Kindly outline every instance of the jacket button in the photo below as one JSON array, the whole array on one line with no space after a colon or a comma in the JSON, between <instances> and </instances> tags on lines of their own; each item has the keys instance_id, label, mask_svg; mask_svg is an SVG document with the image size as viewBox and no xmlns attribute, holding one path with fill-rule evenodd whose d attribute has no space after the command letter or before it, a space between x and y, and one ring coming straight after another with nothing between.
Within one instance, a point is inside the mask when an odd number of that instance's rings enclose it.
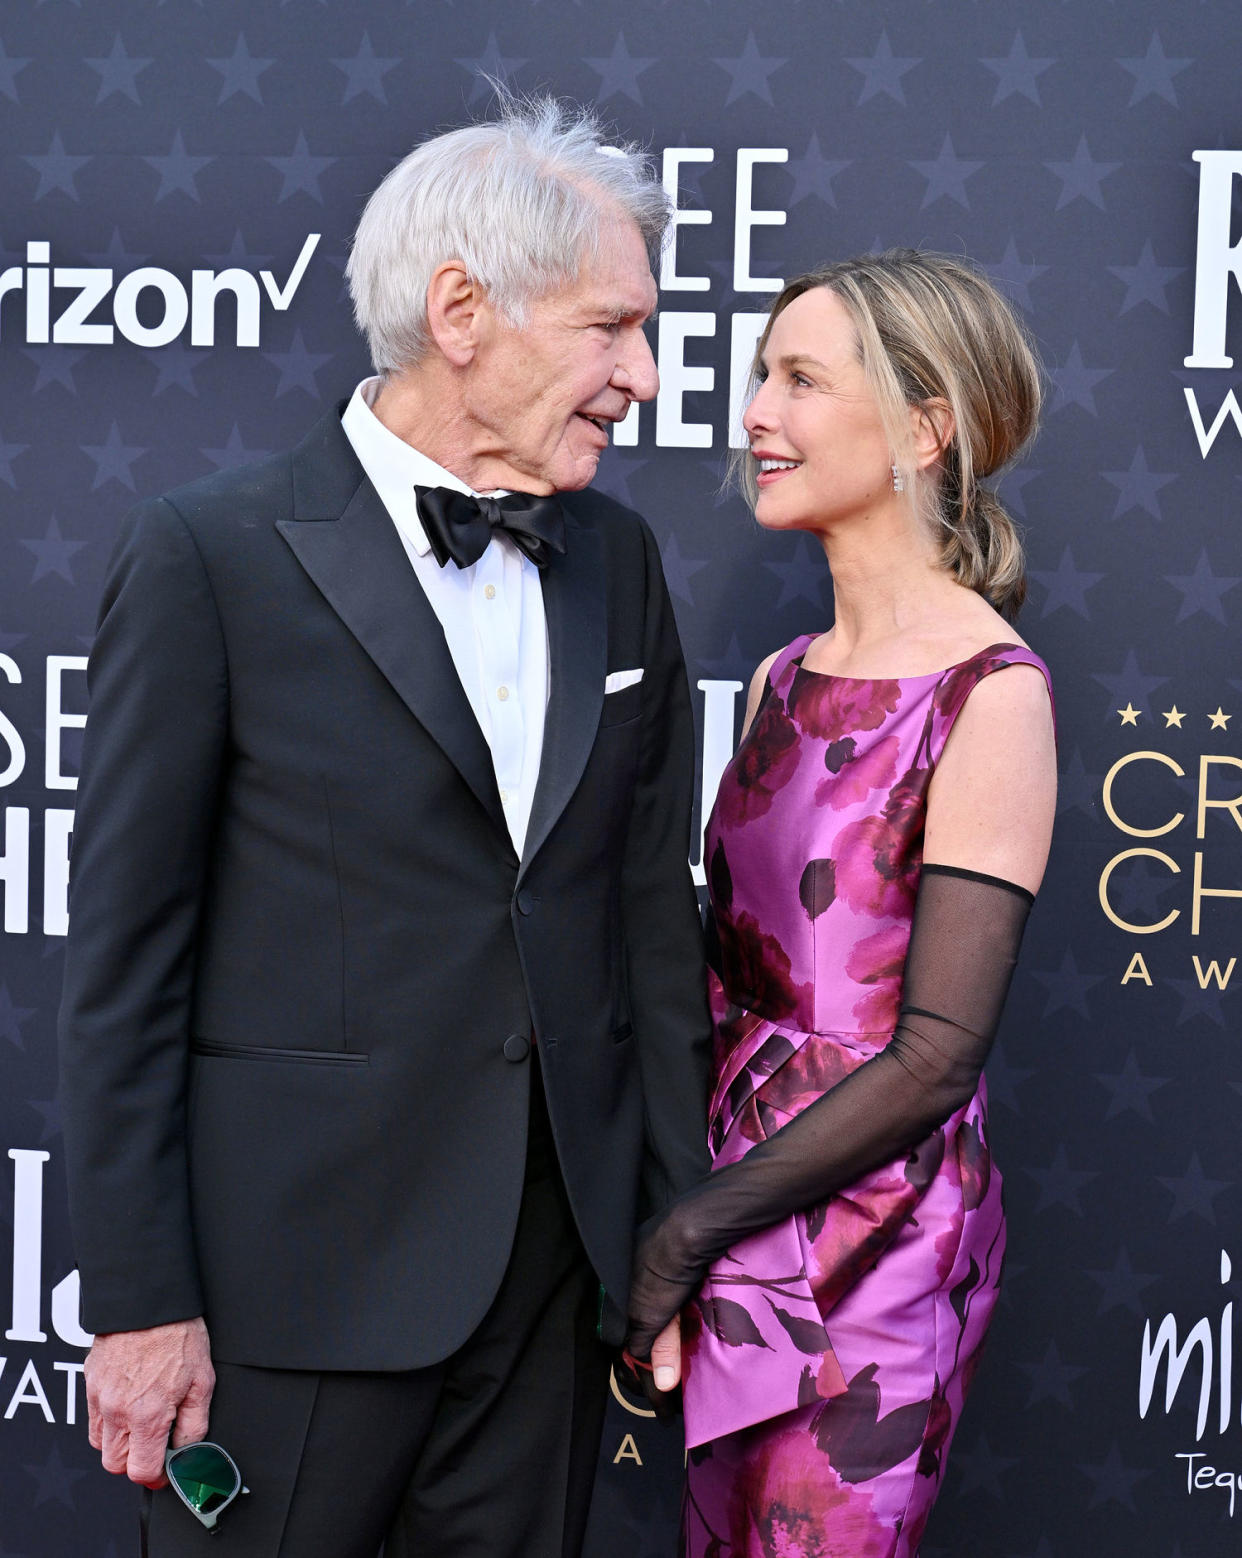
<instances>
[{"instance_id":1,"label":"jacket button","mask_svg":"<svg viewBox=\"0 0 1242 1558\"><path fill-rule=\"evenodd\" d=\"M512 1063L519 1063L527 1058L530 1051L530 1043L524 1035L516 1033L507 1037L504 1043L502 1051L505 1059Z\"/></svg>"},{"instance_id":2,"label":"jacket button","mask_svg":"<svg viewBox=\"0 0 1242 1558\"><path fill-rule=\"evenodd\" d=\"M522 889L517 893L516 903L519 913L525 916L532 914L535 902L533 895L526 889Z\"/></svg>"}]
</instances>

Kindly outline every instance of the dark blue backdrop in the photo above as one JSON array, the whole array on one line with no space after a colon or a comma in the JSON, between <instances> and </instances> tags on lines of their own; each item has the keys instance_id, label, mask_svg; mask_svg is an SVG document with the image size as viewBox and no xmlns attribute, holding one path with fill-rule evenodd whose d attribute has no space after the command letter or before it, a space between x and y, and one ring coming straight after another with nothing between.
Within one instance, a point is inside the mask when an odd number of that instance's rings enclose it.
<instances>
[{"instance_id":1,"label":"dark blue backdrop","mask_svg":"<svg viewBox=\"0 0 1242 1558\"><path fill-rule=\"evenodd\" d=\"M1232 652L1242 576L1235 530L1241 424L1226 343L1242 346L1236 279L1237 9L1232 3L790 0L604 4L373 0L6 0L0 16L0 867L6 914L0 950L0 1215L13 1225L13 1280L0 1357L0 1554L7 1558L104 1558L133 1550L126 1492L99 1472L85 1441L75 1294L64 1217L52 1034L63 944L65 863L94 606L117 520L135 497L288 444L366 369L340 284L348 236L366 193L414 140L486 107L485 71L595 102L679 179L684 217L654 326L666 389L604 465L600 483L643 509L659 534L706 734L706 787L732 739L735 689L767 651L831 620L827 572L806 539L761 536L737 500L717 496L729 425L730 377L777 277L874 244L917 243L976 256L1025 311L1050 370L1046 433L1002 489L1029 529L1033 596L1020 625L1057 674L1062 768L1061 827L990 1079L1012 1228L1006 1300L962 1428L925 1558L1078 1558L1083 1553L1192 1558L1236 1552L1239 1397L1231 1379L1241 1071L1236 1038L1242 810L1221 804L1242 793L1242 669ZM616 1405L605 1440L590 1558L670 1553L681 1455L676 1433ZM1201 340L1191 350L1198 265Z\"/></svg>"}]
</instances>

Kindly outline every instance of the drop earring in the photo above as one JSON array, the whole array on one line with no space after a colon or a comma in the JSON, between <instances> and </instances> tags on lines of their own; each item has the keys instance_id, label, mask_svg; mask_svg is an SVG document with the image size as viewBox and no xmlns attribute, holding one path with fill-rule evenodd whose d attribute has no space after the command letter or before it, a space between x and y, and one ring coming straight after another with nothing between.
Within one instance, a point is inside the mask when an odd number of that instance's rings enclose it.
<instances>
[{"instance_id":1,"label":"drop earring","mask_svg":"<svg viewBox=\"0 0 1242 1558\"><path fill-rule=\"evenodd\" d=\"M902 493L905 489L905 481L895 461L891 466L892 480L892 489L894 493Z\"/></svg>"}]
</instances>

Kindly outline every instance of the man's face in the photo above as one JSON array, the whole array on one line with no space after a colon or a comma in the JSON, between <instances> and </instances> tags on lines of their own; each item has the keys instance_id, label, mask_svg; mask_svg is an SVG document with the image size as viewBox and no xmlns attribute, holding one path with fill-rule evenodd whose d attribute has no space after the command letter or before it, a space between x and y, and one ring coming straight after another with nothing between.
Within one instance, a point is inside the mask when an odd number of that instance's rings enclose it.
<instances>
[{"instance_id":1,"label":"man's face","mask_svg":"<svg viewBox=\"0 0 1242 1558\"><path fill-rule=\"evenodd\" d=\"M582 489L590 483L609 438L608 426L626 416L632 402L652 399L658 387L656 367L642 327L655 308L657 294L641 234L634 222L620 216L603 221L597 255L585 257L575 281L532 302L526 326L515 330L487 306L481 321L478 346L464 383L465 408L474 455L472 485L482 491L505 487L541 494Z\"/></svg>"}]
</instances>

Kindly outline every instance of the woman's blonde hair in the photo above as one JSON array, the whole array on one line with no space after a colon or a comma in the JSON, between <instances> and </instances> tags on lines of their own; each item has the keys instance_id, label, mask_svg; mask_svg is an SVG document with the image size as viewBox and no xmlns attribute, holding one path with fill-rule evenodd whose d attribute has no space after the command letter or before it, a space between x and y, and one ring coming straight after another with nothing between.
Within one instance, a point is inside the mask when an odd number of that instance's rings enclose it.
<instances>
[{"instance_id":1,"label":"woman's blonde hair","mask_svg":"<svg viewBox=\"0 0 1242 1558\"><path fill-rule=\"evenodd\" d=\"M1036 433L1042 394L1040 369L1029 338L1010 305L984 276L960 259L904 248L842 261L791 280L776 299L755 353L756 376L775 319L795 298L817 287L827 287L841 299L856 329L861 359L907 491L940 536L942 563L960 582L980 593L1007 617L1015 616L1026 595L1024 551L1018 529L992 490L979 484L1012 462ZM953 428L936 466L923 473L914 461L908 408L941 399L952 410ZM753 463L743 455L743 488L754 502Z\"/></svg>"}]
</instances>

